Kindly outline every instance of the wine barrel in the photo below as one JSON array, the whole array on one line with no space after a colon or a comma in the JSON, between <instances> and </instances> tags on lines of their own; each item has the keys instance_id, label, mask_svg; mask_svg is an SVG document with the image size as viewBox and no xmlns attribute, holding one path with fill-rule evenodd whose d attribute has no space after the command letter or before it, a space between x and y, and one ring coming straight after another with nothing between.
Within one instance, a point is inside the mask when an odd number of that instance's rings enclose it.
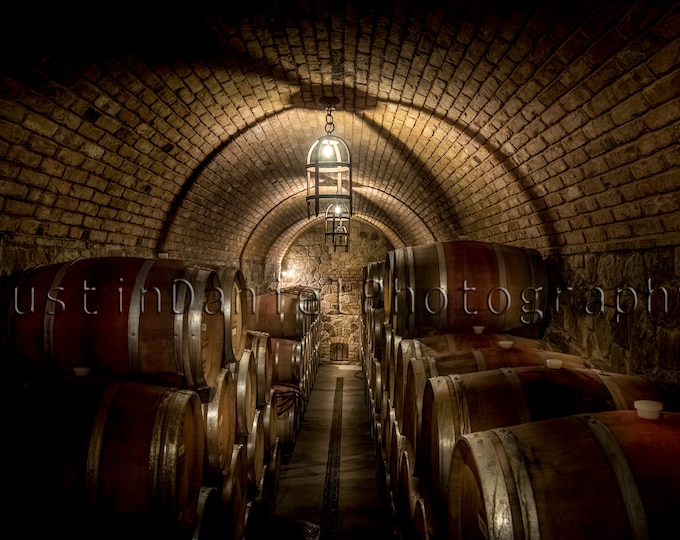
<instances>
[{"instance_id":1,"label":"wine barrel","mask_svg":"<svg viewBox=\"0 0 680 540\"><path fill-rule=\"evenodd\" d=\"M299 423L299 417L301 413L301 399L299 390L295 385L274 383L273 387L276 393L277 421L277 436L281 444L281 451L283 455L290 455L292 452L296 443Z\"/></svg>"},{"instance_id":2,"label":"wine barrel","mask_svg":"<svg viewBox=\"0 0 680 540\"><path fill-rule=\"evenodd\" d=\"M393 401L397 416L397 420L402 424L404 420L404 404L409 364L411 357L433 364L431 376L457 373L462 374L501 368L534 365L544 366L548 359L560 360L565 367L592 367L592 362L587 359L574 355L531 348L518 347L514 345L507 349L496 347L477 349L465 352L454 353L449 355L441 354L435 357L429 357L423 351L419 340L402 340L399 345L399 350L395 367Z\"/></svg>"},{"instance_id":3,"label":"wine barrel","mask_svg":"<svg viewBox=\"0 0 680 540\"><path fill-rule=\"evenodd\" d=\"M129 257L82 258L71 262L39 266L25 270L15 289L16 303L11 305L5 332L9 337L8 350L10 358L24 371L23 376L26 380L45 375L70 375L75 367L89 367L94 374L125 378L141 377L150 382L199 390L215 386L221 368L224 342L224 318L221 312L220 284L217 272L189 265L179 260L157 260Z\"/></svg>"},{"instance_id":4,"label":"wine barrel","mask_svg":"<svg viewBox=\"0 0 680 540\"><path fill-rule=\"evenodd\" d=\"M382 379L381 380L382 375L381 362L375 361L370 373L370 384L372 404L377 414L381 412L383 388Z\"/></svg>"},{"instance_id":5,"label":"wine barrel","mask_svg":"<svg viewBox=\"0 0 680 540\"><path fill-rule=\"evenodd\" d=\"M140 533L154 531L172 538L188 533L192 527L200 493L204 454L204 429L200 400L195 392L131 381L89 377L54 377L31 381L19 393L15 414L17 425L10 451L18 452L11 462L20 472L21 485L11 490L12 497L24 502L26 514L20 520L23 535L32 538L43 537L38 532L60 533L71 538L87 538L140 537ZM35 498L36 488L50 500Z\"/></svg>"},{"instance_id":6,"label":"wine barrel","mask_svg":"<svg viewBox=\"0 0 680 540\"><path fill-rule=\"evenodd\" d=\"M421 497L416 501L414 510L413 525L412 525L414 537L419 540L428 540L434 536L435 532L434 532L432 512L427 500Z\"/></svg>"},{"instance_id":7,"label":"wine barrel","mask_svg":"<svg viewBox=\"0 0 680 540\"><path fill-rule=\"evenodd\" d=\"M300 381L302 365L302 344L300 340L285 339L279 338L271 338L272 352L272 360L273 370L272 379L274 383L289 383L297 385Z\"/></svg>"},{"instance_id":8,"label":"wine barrel","mask_svg":"<svg viewBox=\"0 0 680 540\"><path fill-rule=\"evenodd\" d=\"M481 331L483 333L468 332L436 334L414 338L410 341L417 341L423 355L431 356L436 358L456 353L470 352L475 349L497 348L500 341L512 341L515 348L543 348L541 341L536 339L513 335L506 333L490 333Z\"/></svg>"},{"instance_id":9,"label":"wine barrel","mask_svg":"<svg viewBox=\"0 0 680 540\"><path fill-rule=\"evenodd\" d=\"M395 503L399 520L398 526L404 538L416 538L414 525L415 521L415 515L418 508L418 503L423 500L421 494L421 479L413 473L412 455L404 450L400 456L398 471L399 477L398 481L399 485L398 495Z\"/></svg>"},{"instance_id":10,"label":"wine barrel","mask_svg":"<svg viewBox=\"0 0 680 540\"><path fill-rule=\"evenodd\" d=\"M224 332L224 363L230 363L238 361L241 357L246 346L247 333L249 326L247 304L247 295L246 280L244 275L240 269L226 266L219 271L219 278L223 295Z\"/></svg>"},{"instance_id":11,"label":"wine barrel","mask_svg":"<svg viewBox=\"0 0 680 540\"><path fill-rule=\"evenodd\" d=\"M314 319L318 314L318 291L311 288L296 288L288 290L279 290L257 295L251 301L249 297L249 329L267 333L273 338L292 339L301 339L309 329Z\"/></svg>"},{"instance_id":12,"label":"wine barrel","mask_svg":"<svg viewBox=\"0 0 680 540\"><path fill-rule=\"evenodd\" d=\"M264 434L264 458L265 462L268 462L273 452L278 437L277 430L277 394L273 387L270 391L270 396L267 401L266 405L262 409L262 418Z\"/></svg>"},{"instance_id":13,"label":"wine barrel","mask_svg":"<svg viewBox=\"0 0 680 540\"><path fill-rule=\"evenodd\" d=\"M247 464L247 468L248 488L249 498L254 498L258 491L261 483L264 463L264 453L265 443L264 439L265 435L262 411L258 409L255 412L251 429L245 441Z\"/></svg>"},{"instance_id":14,"label":"wine barrel","mask_svg":"<svg viewBox=\"0 0 680 540\"><path fill-rule=\"evenodd\" d=\"M448 333L416 338L399 339L396 344L395 353L385 371L385 375L389 381L389 391L394 398L402 389L398 387L405 385L406 368L411 358L418 358L431 357L437 360L450 357L462 360L464 358L478 358L483 361L485 353L492 356L491 350L499 348L499 342L512 341L512 349L538 349L542 347L541 342L535 339L513 336L509 334L482 334L470 333L452 334Z\"/></svg>"},{"instance_id":15,"label":"wine barrel","mask_svg":"<svg viewBox=\"0 0 680 540\"><path fill-rule=\"evenodd\" d=\"M236 382L236 424L237 444L250 433L257 407L256 403L257 367L254 352L249 349L245 349L239 362L227 365L232 373L233 377Z\"/></svg>"},{"instance_id":16,"label":"wine barrel","mask_svg":"<svg viewBox=\"0 0 680 540\"><path fill-rule=\"evenodd\" d=\"M384 431L380 421L377 421L376 430L373 447L374 461L374 469L378 490L383 504L387 505L389 500L389 486L388 475L387 448L383 436Z\"/></svg>"},{"instance_id":17,"label":"wine barrel","mask_svg":"<svg viewBox=\"0 0 680 540\"><path fill-rule=\"evenodd\" d=\"M385 392L383 395L383 402L381 418L382 438L387 468L387 476L389 476L390 470L390 463L392 444L392 436L394 432L393 426L396 422L396 418L394 408L392 407L390 399Z\"/></svg>"},{"instance_id":18,"label":"wine barrel","mask_svg":"<svg viewBox=\"0 0 680 540\"><path fill-rule=\"evenodd\" d=\"M408 365L403 397L403 411L402 420L400 424L402 433L408 442L409 459L415 471L416 459L419 450L422 419L422 409L424 389L430 377L435 377L438 373L435 359L428 357L422 359L412 358Z\"/></svg>"},{"instance_id":19,"label":"wine barrel","mask_svg":"<svg viewBox=\"0 0 680 540\"><path fill-rule=\"evenodd\" d=\"M206 440L205 463L205 474L209 476L222 476L228 472L233 446L236 442L237 423L236 418L237 401L236 394L236 383L231 372L227 369L223 369L211 399L202 405L205 425Z\"/></svg>"},{"instance_id":20,"label":"wine barrel","mask_svg":"<svg viewBox=\"0 0 680 540\"><path fill-rule=\"evenodd\" d=\"M390 396L394 397L394 383L396 358L400 343L402 340L401 336L394 333L390 323L385 323L383 327L382 347L383 355L381 359L381 378L383 387Z\"/></svg>"},{"instance_id":21,"label":"wine barrel","mask_svg":"<svg viewBox=\"0 0 680 540\"><path fill-rule=\"evenodd\" d=\"M267 462L267 468L265 472L265 488L262 496L259 502L268 514L272 515L275 509L280 482L282 458L281 442L277 437Z\"/></svg>"},{"instance_id":22,"label":"wine barrel","mask_svg":"<svg viewBox=\"0 0 680 540\"><path fill-rule=\"evenodd\" d=\"M248 330L246 341L246 348L252 350L255 355L257 367L257 407L261 408L265 406L271 394L271 390L273 379L273 362L271 336L267 333Z\"/></svg>"},{"instance_id":23,"label":"wine barrel","mask_svg":"<svg viewBox=\"0 0 680 540\"><path fill-rule=\"evenodd\" d=\"M312 367L312 356L311 358L312 349L308 332L299 341L300 347L299 378L298 383L302 396L307 400L311 393L313 372Z\"/></svg>"},{"instance_id":24,"label":"wine barrel","mask_svg":"<svg viewBox=\"0 0 680 540\"><path fill-rule=\"evenodd\" d=\"M392 499L395 503L399 500L400 476L400 469L402 456L406 450L405 446L407 442L404 436L401 434L398 422L394 421L391 426L391 435L389 441L390 446L388 450L389 484L390 491Z\"/></svg>"},{"instance_id":25,"label":"wine barrel","mask_svg":"<svg viewBox=\"0 0 680 540\"><path fill-rule=\"evenodd\" d=\"M377 261L368 264L363 268L362 281L362 314L364 315L372 309L383 307L385 265L385 261Z\"/></svg>"},{"instance_id":26,"label":"wine barrel","mask_svg":"<svg viewBox=\"0 0 680 540\"><path fill-rule=\"evenodd\" d=\"M425 489L431 492L437 523L445 518L449 486L449 469L454 445L463 435L474 432L571 415L634 408L635 401L645 399L663 402L666 410L680 411L680 390L675 386L654 382L642 376L608 373L593 369L555 369L539 366L496 369L474 373L437 376L427 380L422 397L422 423L419 441L416 448L416 468L425 480Z\"/></svg>"},{"instance_id":27,"label":"wine barrel","mask_svg":"<svg viewBox=\"0 0 680 540\"><path fill-rule=\"evenodd\" d=\"M221 518L222 510L221 495L217 488L213 486L201 486L197 508L191 536L191 540L217 540L224 537L224 524Z\"/></svg>"},{"instance_id":28,"label":"wine barrel","mask_svg":"<svg viewBox=\"0 0 680 540\"><path fill-rule=\"evenodd\" d=\"M383 289L384 321L389 323L398 335L404 335L405 327L412 312L406 302L407 298L407 290L415 290L415 276L413 267L412 246L408 246L388 251L385 258Z\"/></svg>"},{"instance_id":29,"label":"wine barrel","mask_svg":"<svg viewBox=\"0 0 680 540\"><path fill-rule=\"evenodd\" d=\"M247 459L245 445L236 443L233 448L229 471L222 484L222 502L224 509L225 528L224 533L224 538L243 539L246 525L246 519L248 499Z\"/></svg>"},{"instance_id":30,"label":"wine barrel","mask_svg":"<svg viewBox=\"0 0 680 540\"><path fill-rule=\"evenodd\" d=\"M594 414L574 415L463 435L456 443L452 457L449 483L450 495L448 502L448 538L478 538L482 536L489 539L528 538L599 540L605 538L666 538L675 527L680 506L680 468L676 465L680 450L680 413L664 413L656 420L641 419L635 411L611 411Z\"/></svg>"},{"instance_id":31,"label":"wine barrel","mask_svg":"<svg viewBox=\"0 0 680 540\"><path fill-rule=\"evenodd\" d=\"M384 287L383 280L385 265L384 261L371 263L365 267L364 277L362 283L362 317L365 322L367 333L368 348L372 355L380 359L382 355L381 345L382 343L382 331L385 317L383 300L384 294Z\"/></svg>"},{"instance_id":32,"label":"wine barrel","mask_svg":"<svg viewBox=\"0 0 680 540\"><path fill-rule=\"evenodd\" d=\"M436 333L468 331L474 325L484 326L489 332L519 332L528 337L538 337L544 328L547 303L547 275L544 261L537 250L493 243L470 241L450 241L395 249L392 256L386 259L385 307L387 320L391 322L396 333L405 337L415 337Z\"/></svg>"}]
</instances>

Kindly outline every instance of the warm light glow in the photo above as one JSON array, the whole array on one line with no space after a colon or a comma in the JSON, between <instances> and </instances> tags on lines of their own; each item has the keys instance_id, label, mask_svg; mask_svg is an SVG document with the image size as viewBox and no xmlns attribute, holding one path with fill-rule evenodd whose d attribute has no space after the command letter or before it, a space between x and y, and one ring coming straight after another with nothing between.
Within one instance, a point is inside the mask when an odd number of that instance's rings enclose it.
<instances>
[{"instance_id":1,"label":"warm light glow","mask_svg":"<svg viewBox=\"0 0 680 540\"><path fill-rule=\"evenodd\" d=\"M280 271L280 276L278 280L282 282L285 281L289 283L295 280L296 275L296 271L294 267L290 267L288 268Z\"/></svg>"},{"instance_id":2,"label":"warm light glow","mask_svg":"<svg viewBox=\"0 0 680 540\"><path fill-rule=\"evenodd\" d=\"M330 142L325 140L322 150L323 157L328 158L329 158L333 157L334 151L333 153L333 148Z\"/></svg>"}]
</instances>

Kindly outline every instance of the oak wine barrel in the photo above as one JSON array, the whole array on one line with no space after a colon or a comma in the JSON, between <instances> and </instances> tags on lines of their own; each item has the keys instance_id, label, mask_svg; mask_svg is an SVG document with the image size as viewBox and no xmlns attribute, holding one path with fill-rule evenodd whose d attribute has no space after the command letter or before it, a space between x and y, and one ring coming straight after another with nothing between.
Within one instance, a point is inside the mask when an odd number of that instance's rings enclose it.
<instances>
[{"instance_id":1,"label":"oak wine barrel","mask_svg":"<svg viewBox=\"0 0 680 540\"><path fill-rule=\"evenodd\" d=\"M270 395L265 406L261 409L264 434L264 459L267 463L273 452L278 437L277 430L277 394L273 387L270 391Z\"/></svg>"},{"instance_id":2,"label":"oak wine barrel","mask_svg":"<svg viewBox=\"0 0 680 540\"><path fill-rule=\"evenodd\" d=\"M265 406L271 394L271 390L273 378L273 362L271 336L267 333L248 330L246 340L245 348L252 350L256 358L257 370L257 406L261 408Z\"/></svg>"},{"instance_id":3,"label":"oak wine barrel","mask_svg":"<svg viewBox=\"0 0 680 540\"><path fill-rule=\"evenodd\" d=\"M663 402L665 410L680 411L680 388L672 385L655 382L641 376L605 372L593 369L556 369L540 366L511 367L473 373L432 377L426 382L422 399L422 424L416 452L416 469L423 477L426 489L431 493L437 522L444 519L449 493L449 469L454 445L464 434L572 415L617 410L633 409L635 401L644 399Z\"/></svg>"},{"instance_id":4,"label":"oak wine barrel","mask_svg":"<svg viewBox=\"0 0 680 540\"><path fill-rule=\"evenodd\" d=\"M664 413L656 420L641 419L635 411L610 411L594 414L574 415L463 435L456 443L452 457L448 506L448 538L486 538L490 540L515 538L600 540L604 538L668 538L669 532L675 530L680 499L680 468L676 465L680 451L680 413Z\"/></svg>"},{"instance_id":5,"label":"oak wine barrel","mask_svg":"<svg viewBox=\"0 0 680 540\"><path fill-rule=\"evenodd\" d=\"M205 435L200 400L195 392L136 382L87 376L37 379L26 384L19 394L15 413L18 425L12 446L17 453L11 464L21 472L22 485L12 490L12 497L29 503L21 520L22 534L33 537L28 530L45 528L53 535L57 531L74 538L139 537L152 530L172 538L191 530L197 508L202 479ZM25 493L26 488L35 489L36 485L41 496L37 498Z\"/></svg>"},{"instance_id":6,"label":"oak wine barrel","mask_svg":"<svg viewBox=\"0 0 680 540\"><path fill-rule=\"evenodd\" d=\"M240 359L246 346L247 334L249 326L247 303L248 292L245 277L242 271L238 268L226 266L219 271L219 277L223 296L224 332L224 363L231 363Z\"/></svg>"},{"instance_id":7,"label":"oak wine barrel","mask_svg":"<svg viewBox=\"0 0 680 540\"><path fill-rule=\"evenodd\" d=\"M280 449L283 455L290 455L294 448L297 438L302 406L302 398L299 389L294 384L274 383L273 387L276 393L276 413L277 435L281 445Z\"/></svg>"},{"instance_id":8,"label":"oak wine barrel","mask_svg":"<svg viewBox=\"0 0 680 540\"><path fill-rule=\"evenodd\" d=\"M245 533L248 498L247 459L245 445L237 443L233 448L228 475L224 477L221 489L225 528L224 533L224 538L242 539Z\"/></svg>"},{"instance_id":9,"label":"oak wine barrel","mask_svg":"<svg viewBox=\"0 0 680 540\"><path fill-rule=\"evenodd\" d=\"M274 383L282 383L299 384L301 379L301 375L303 363L303 358L302 341L289 339L277 338L271 338L272 354L272 379Z\"/></svg>"},{"instance_id":10,"label":"oak wine barrel","mask_svg":"<svg viewBox=\"0 0 680 540\"><path fill-rule=\"evenodd\" d=\"M503 332L520 333L529 337L538 337L544 328L547 303L547 274L544 261L537 250L493 243L474 241L450 241L394 249L392 257L387 257L385 269L386 279L384 300L387 320L391 322L397 334L407 337L416 337L436 333L468 331L474 325L484 326L489 332Z\"/></svg>"},{"instance_id":11,"label":"oak wine barrel","mask_svg":"<svg viewBox=\"0 0 680 540\"><path fill-rule=\"evenodd\" d=\"M236 417L237 401L236 383L230 370L222 368L220 377L210 400L202 404L206 437L205 466L205 473L209 476L227 474L233 446L236 442L237 424Z\"/></svg>"},{"instance_id":12,"label":"oak wine barrel","mask_svg":"<svg viewBox=\"0 0 680 540\"><path fill-rule=\"evenodd\" d=\"M69 375L78 367L89 367L93 374L125 378L138 377L149 382L198 390L214 386L221 368L224 342L224 318L222 314L219 277L215 271L189 265L182 261L169 259L157 260L132 257L99 257L39 266L23 271L5 319L8 355L25 380L48 375Z\"/></svg>"},{"instance_id":13,"label":"oak wine barrel","mask_svg":"<svg viewBox=\"0 0 680 540\"><path fill-rule=\"evenodd\" d=\"M247 468L248 488L249 498L253 498L259 489L262 478L264 462L265 435L262 411L258 409L254 414L252 426L249 433L244 442L246 449Z\"/></svg>"},{"instance_id":14,"label":"oak wine barrel","mask_svg":"<svg viewBox=\"0 0 680 540\"><path fill-rule=\"evenodd\" d=\"M237 443L241 442L240 439L246 437L250 432L257 407L257 366L255 356L252 350L245 349L239 362L227 365L236 383L236 425Z\"/></svg>"},{"instance_id":15,"label":"oak wine barrel","mask_svg":"<svg viewBox=\"0 0 680 540\"><path fill-rule=\"evenodd\" d=\"M294 339L301 339L309 329L319 313L319 300L318 291L310 287L295 287L297 288L282 289L257 295L253 298L248 297L249 323L249 329L267 333L273 338Z\"/></svg>"},{"instance_id":16,"label":"oak wine barrel","mask_svg":"<svg viewBox=\"0 0 680 540\"><path fill-rule=\"evenodd\" d=\"M224 524L221 518L222 508L221 499L221 495L217 488L213 486L201 486L195 519L192 530L191 540L216 540L221 539L224 535Z\"/></svg>"},{"instance_id":17,"label":"oak wine barrel","mask_svg":"<svg viewBox=\"0 0 680 540\"><path fill-rule=\"evenodd\" d=\"M460 374L478 372L505 367L514 367L534 365L545 366L547 359L559 359L565 367L592 367L592 361L575 355L513 345L511 348L492 347L430 357L423 353L418 340L401 340L398 358L395 367L393 401L399 423L403 423L404 407L409 362L412 358L433 364L431 377L437 375Z\"/></svg>"}]
</instances>

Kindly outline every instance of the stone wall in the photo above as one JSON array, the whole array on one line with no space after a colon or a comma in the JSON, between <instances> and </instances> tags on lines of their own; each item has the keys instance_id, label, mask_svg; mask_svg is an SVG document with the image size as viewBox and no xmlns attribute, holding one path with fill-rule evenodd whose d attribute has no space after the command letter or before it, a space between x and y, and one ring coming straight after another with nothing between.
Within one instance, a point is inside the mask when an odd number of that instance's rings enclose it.
<instances>
[{"instance_id":1,"label":"stone wall","mask_svg":"<svg viewBox=\"0 0 680 540\"><path fill-rule=\"evenodd\" d=\"M680 383L680 246L644 250L595 253L548 257L547 261L552 285L548 328L544 339L558 345L562 350L591 358L599 368L608 371L631 374L641 374L657 380Z\"/></svg>"},{"instance_id":2,"label":"stone wall","mask_svg":"<svg viewBox=\"0 0 680 540\"><path fill-rule=\"evenodd\" d=\"M385 259L386 253L393 247L383 234L369 224L356 219L351 222L349 251L339 248L336 252L330 243L324 243L323 221L305 231L288 250L282 262L280 288L298 285L308 286L320 290L321 304L320 312L321 322L321 361L359 361L361 338L361 300L363 269L368 263Z\"/></svg>"}]
</instances>

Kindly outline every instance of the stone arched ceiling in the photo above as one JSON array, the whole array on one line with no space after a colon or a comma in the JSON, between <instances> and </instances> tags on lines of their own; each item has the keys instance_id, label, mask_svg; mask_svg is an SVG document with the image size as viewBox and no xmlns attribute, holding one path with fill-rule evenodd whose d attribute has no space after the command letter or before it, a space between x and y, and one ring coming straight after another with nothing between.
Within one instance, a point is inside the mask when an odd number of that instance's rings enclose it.
<instances>
[{"instance_id":1,"label":"stone arched ceiling","mask_svg":"<svg viewBox=\"0 0 680 540\"><path fill-rule=\"evenodd\" d=\"M304 162L309 145L324 132L323 95L341 99L334 116L337 134L348 142L354 158L355 215L379 229L396 244L410 245L462 236L556 250L610 243L666 242L676 240L680 206L678 172L680 17L678 1L443 0L249 1L124 1L96 7L84 2L39 0L1 9L8 31L2 36L1 135L3 162L3 230L15 243L28 245L45 238L185 255L207 261L276 261L308 222L305 200Z\"/></svg>"}]
</instances>

